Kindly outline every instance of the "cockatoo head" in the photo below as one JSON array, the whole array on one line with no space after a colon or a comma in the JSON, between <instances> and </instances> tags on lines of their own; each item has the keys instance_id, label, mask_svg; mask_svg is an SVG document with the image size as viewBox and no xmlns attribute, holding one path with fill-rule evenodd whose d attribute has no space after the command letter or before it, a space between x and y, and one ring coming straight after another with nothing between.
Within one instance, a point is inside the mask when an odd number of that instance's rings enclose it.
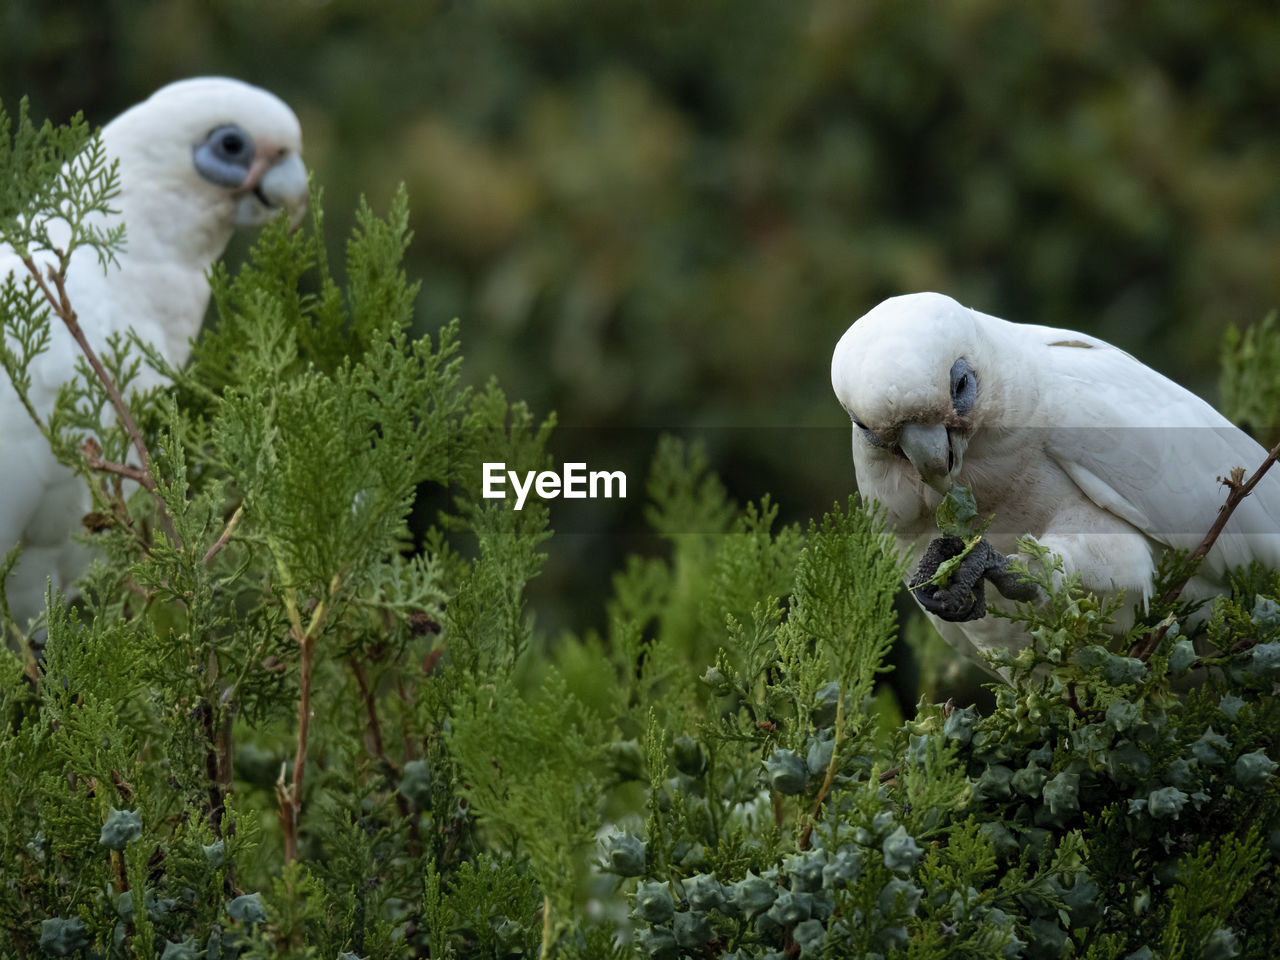
<instances>
[{"instance_id":1,"label":"cockatoo head","mask_svg":"<svg viewBox=\"0 0 1280 960\"><path fill-rule=\"evenodd\" d=\"M907 460L922 480L940 493L949 490L961 469L969 438L984 419L985 338L973 312L946 296L934 293L919 293L887 299L855 322L840 339L832 356L832 384L837 397L853 421L855 459L870 464Z\"/></svg>"},{"instance_id":2,"label":"cockatoo head","mask_svg":"<svg viewBox=\"0 0 1280 960\"><path fill-rule=\"evenodd\" d=\"M161 88L146 100L123 113L104 128L103 139L108 155L120 161L121 193L119 202L126 223L148 223L157 243L201 259L216 259L235 228L265 224L283 210L295 226L300 221L308 201L307 171L301 159L301 125L292 110L275 95L245 83L227 78L207 77L180 81ZM138 253L134 239L150 240L130 233L129 255Z\"/></svg>"}]
</instances>

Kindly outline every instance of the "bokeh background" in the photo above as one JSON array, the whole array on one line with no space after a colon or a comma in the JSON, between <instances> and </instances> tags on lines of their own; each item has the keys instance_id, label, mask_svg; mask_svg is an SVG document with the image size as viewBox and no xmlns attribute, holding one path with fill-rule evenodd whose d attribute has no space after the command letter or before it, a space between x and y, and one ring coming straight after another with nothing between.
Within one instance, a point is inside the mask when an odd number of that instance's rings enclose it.
<instances>
[{"instance_id":1,"label":"bokeh background","mask_svg":"<svg viewBox=\"0 0 1280 960\"><path fill-rule=\"evenodd\" d=\"M540 589L551 625L581 626L583 596L597 615L609 571L633 540L642 467L659 429L701 435L728 488L742 500L773 492L788 519L808 518L851 490L846 418L829 393L829 351L849 323L885 296L936 289L1009 319L1074 327L1106 338L1213 400L1223 328L1255 322L1280 302L1280 10L1272 0L1111 2L1107 0L856 2L852 0L163 0L0 0L0 96L10 107L25 93L36 115L62 120L78 109L99 124L169 80L206 73L235 75L275 90L302 116L308 162L325 191L330 243L339 250L360 194L381 211L400 182L408 186L416 235L407 269L423 282L418 320L425 331L461 317L468 380L493 377L541 414L557 411L565 443L603 465L633 469L631 502L560 537Z\"/></svg>"}]
</instances>

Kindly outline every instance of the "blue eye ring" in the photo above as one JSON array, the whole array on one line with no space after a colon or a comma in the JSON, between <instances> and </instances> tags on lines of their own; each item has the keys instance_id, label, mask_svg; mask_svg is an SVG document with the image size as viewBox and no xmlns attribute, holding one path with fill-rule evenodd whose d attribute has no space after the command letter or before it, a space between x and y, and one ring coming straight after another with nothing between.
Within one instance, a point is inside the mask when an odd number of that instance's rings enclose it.
<instances>
[{"instance_id":1,"label":"blue eye ring","mask_svg":"<svg viewBox=\"0 0 1280 960\"><path fill-rule=\"evenodd\" d=\"M205 179L219 186L236 187L242 186L254 159L254 143L252 137L238 125L230 124L214 128L193 150L193 161L197 172Z\"/></svg>"},{"instance_id":2,"label":"blue eye ring","mask_svg":"<svg viewBox=\"0 0 1280 960\"><path fill-rule=\"evenodd\" d=\"M976 400L978 388L978 379L976 373L965 358L961 357L955 360L950 371L950 392L953 408L957 414L964 415L969 413L972 409Z\"/></svg>"}]
</instances>

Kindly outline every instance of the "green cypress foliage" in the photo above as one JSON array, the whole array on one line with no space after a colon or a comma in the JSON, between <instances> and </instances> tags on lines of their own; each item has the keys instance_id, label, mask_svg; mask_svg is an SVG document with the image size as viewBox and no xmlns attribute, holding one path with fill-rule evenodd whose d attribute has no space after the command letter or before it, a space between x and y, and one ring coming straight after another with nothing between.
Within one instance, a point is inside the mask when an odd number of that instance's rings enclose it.
<instances>
[{"instance_id":1,"label":"green cypress foliage","mask_svg":"<svg viewBox=\"0 0 1280 960\"><path fill-rule=\"evenodd\" d=\"M994 712L924 703L906 724L886 719L876 689L894 633L901 571L876 511L853 499L804 527L778 526L776 504L732 505L699 448L664 440L652 461L649 523L666 544L661 556L632 557L615 577L602 636L544 638L524 594L553 544L545 508L481 500L480 463L505 460L513 470L547 467L551 427L493 385L463 389L456 323L429 337L413 334L414 287L399 266L410 235L403 193L382 218L363 206L340 269L328 264L318 191L310 230L268 226L241 271L212 273L217 319L170 390L129 398L151 457L152 493L91 470L80 449L91 436L105 459L123 460L132 440L107 410L104 384L86 365L64 392L45 432L95 490L97 561L74 605L50 595L40 660L26 624L3 624L27 653L0 653L0 955L106 957L761 958L1270 957L1280 951L1280 791L1275 774L1280 753L1280 577L1249 569L1196 629L1182 607L1152 606L1122 648L1103 629L1111 613L1070 578L1038 573L1049 602L1017 610L1032 645L998 662L1013 682L996 686ZM0 235L18 250L42 243L20 212L60 207L72 221L109 206L115 180L84 125L37 129L21 110L16 127L0 121ZM43 347L51 315L21 276L3 287L4 368L21 392L24 364ZM157 356L142 343L117 341L103 362L118 385ZM407 514L424 491L449 504L420 544L411 541ZM109 261L120 233L79 233ZM1130 651L1163 629L1146 660Z\"/></svg>"}]
</instances>

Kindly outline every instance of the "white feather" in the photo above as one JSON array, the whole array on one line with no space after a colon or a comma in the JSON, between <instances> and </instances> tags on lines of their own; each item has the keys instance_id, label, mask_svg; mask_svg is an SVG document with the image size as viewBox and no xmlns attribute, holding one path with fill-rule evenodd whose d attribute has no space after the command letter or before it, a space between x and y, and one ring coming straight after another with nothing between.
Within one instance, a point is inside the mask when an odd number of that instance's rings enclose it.
<instances>
[{"instance_id":1,"label":"white feather","mask_svg":"<svg viewBox=\"0 0 1280 960\"><path fill-rule=\"evenodd\" d=\"M1160 553L1169 548L1193 549L1212 525L1226 494L1219 480L1237 466L1251 472L1265 460L1266 451L1201 399L1103 340L1072 331L1012 323L968 309L946 296L926 292L889 299L855 322L839 341L832 359L832 385L843 407L887 443L876 447L855 425L852 453L860 492L884 505L901 548L918 555L937 533L933 518L940 496L892 446L893 434L905 423L942 423L949 415L969 440L949 480L971 487L981 512L996 517L988 533L998 551L1014 554L1018 537L1028 534L1063 557L1067 570L1079 573L1085 588L1105 597L1123 590L1131 600L1148 600ZM1235 512L1184 595L1199 599L1227 589L1227 570L1256 561L1280 567L1280 477L1271 472ZM963 651L1022 647L1027 640L1015 624L989 616L969 623L946 623L930 616L944 637ZM973 367L979 382L976 401L964 424L953 419L948 371L961 356Z\"/></svg>"},{"instance_id":2,"label":"white feather","mask_svg":"<svg viewBox=\"0 0 1280 960\"><path fill-rule=\"evenodd\" d=\"M226 78L195 78L164 87L108 124L101 133L107 155L119 161L121 193L114 203L127 230L126 247L117 264L104 271L92 250L81 248L72 257L67 276L68 296L91 345L101 354L111 333L132 330L155 345L172 366L185 363L211 296L205 274L238 226L262 224L284 208L296 224L306 206L307 185L298 120L289 107L268 91ZM24 557L6 587L14 616L21 623L42 609L46 576L65 589L85 568L89 552L72 540L90 503L83 483L54 460L6 377L0 376L0 554L21 541ZM194 150L215 128L235 124L252 137L258 191L215 184L201 176L194 164ZM31 401L42 418L50 413L60 384L72 377L79 351L60 319L51 319L52 346L32 363ZM12 250L0 243L0 277L26 271ZM157 384L159 376L146 369L134 386L140 390ZM37 254L38 263L52 262L52 253Z\"/></svg>"}]
</instances>

